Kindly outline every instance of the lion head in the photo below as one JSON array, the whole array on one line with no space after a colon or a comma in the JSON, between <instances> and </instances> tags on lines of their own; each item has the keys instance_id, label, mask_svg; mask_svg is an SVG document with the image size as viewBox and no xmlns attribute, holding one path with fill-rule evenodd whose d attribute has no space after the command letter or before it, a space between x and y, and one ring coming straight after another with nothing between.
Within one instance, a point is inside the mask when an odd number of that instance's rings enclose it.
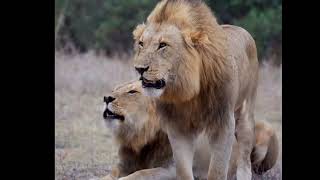
<instances>
[{"instance_id":1,"label":"lion head","mask_svg":"<svg viewBox=\"0 0 320 180\"><path fill-rule=\"evenodd\" d=\"M153 102L150 98L142 95L142 90L141 83L138 81L131 82L125 83L115 88L112 92L110 96L104 97L104 101L106 105L103 115L108 128L112 130L113 134L116 138L121 144L130 144L133 148L137 149L151 139L154 135L160 128L158 120L155 115L155 112Z\"/></svg>"},{"instance_id":2,"label":"lion head","mask_svg":"<svg viewBox=\"0 0 320 180\"><path fill-rule=\"evenodd\" d=\"M147 23L138 25L133 32L135 43L135 48L134 65L136 70L141 76L140 80L142 81L143 91L147 96L159 97L167 101L186 101L199 94L201 85L201 79L205 79L206 75L201 72L205 64L202 62L203 56L217 56L217 53L209 53L202 54L200 49L205 49L209 46L216 46L207 38L214 38L217 45L224 44L219 42L221 38L218 30L212 29L204 29L202 24L215 24L209 27L219 27L210 11L205 4L198 1L165 1L158 2L158 4L147 19ZM191 8L206 9L197 14L190 10ZM208 16L213 17L208 20ZM208 36L211 32L215 33Z\"/></svg>"}]
</instances>

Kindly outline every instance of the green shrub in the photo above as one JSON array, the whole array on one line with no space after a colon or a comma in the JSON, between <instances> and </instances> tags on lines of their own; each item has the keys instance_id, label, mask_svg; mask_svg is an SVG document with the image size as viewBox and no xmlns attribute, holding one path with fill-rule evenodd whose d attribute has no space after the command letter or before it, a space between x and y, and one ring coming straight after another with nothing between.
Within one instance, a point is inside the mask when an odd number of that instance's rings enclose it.
<instances>
[{"instance_id":1,"label":"green shrub","mask_svg":"<svg viewBox=\"0 0 320 180\"><path fill-rule=\"evenodd\" d=\"M158 0L69 0L68 6L64 14L65 17L63 26L60 28L56 48L63 48L66 41L70 41L82 52L92 49L103 51L109 54L116 51L129 51L132 47L132 30L137 24L143 22L156 4ZM280 56L282 51L281 47L282 39L282 0L205 0L208 5L213 9L216 16L221 24L231 24L238 25L246 29L253 36L256 41L260 58L275 53ZM67 0L55 0L55 25L57 25L57 21Z\"/></svg>"}]
</instances>

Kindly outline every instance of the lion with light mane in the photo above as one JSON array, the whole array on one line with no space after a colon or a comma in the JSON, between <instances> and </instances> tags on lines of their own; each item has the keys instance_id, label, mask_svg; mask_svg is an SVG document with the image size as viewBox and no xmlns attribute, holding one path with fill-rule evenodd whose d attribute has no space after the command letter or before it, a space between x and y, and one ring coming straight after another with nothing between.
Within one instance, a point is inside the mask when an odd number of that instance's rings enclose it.
<instances>
[{"instance_id":1,"label":"lion with light mane","mask_svg":"<svg viewBox=\"0 0 320 180\"><path fill-rule=\"evenodd\" d=\"M236 175L238 180L252 180L250 154L254 144L254 108L258 78L258 67L257 52L254 40L248 32L240 27L229 25L219 25L211 11L206 4L199 0L163 0L158 3L147 19L145 24L138 25L134 32L135 46L134 67L141 76L144 95L155 97L156 110L160 117L161 126L168 136L173 152L176 168L177 180L190 180L194 179L192 167L196 140L200 133L205 133L210 142L211 154L209 169L207 175L208 180L226 180L232 149L234 135L236 132L240 159L237 163L237 170Z\"/></svg>"},{"instance_id":2,"label":"lion with light mane","mask_svg":"<svg viewBox=\"0 0 320 180\"><path fill-rule=\"evenodd\" d=\"M137 179L144 180L152 180L156 179L163 180L175 179L176 177L171 147L167 135L161 129L159 125L160 121L159 116L156 114L154 101L150 98L142 95L141 82L135 81L122 84L115 88L110 96L104 98L106 105L103 115L107 125L112 132L112 134L119 146L119 155L120 161L113 169L111 174L101 179L105 180L118 179L116 178L131 180ZM251 154L255 172L260 174L272 168L276 161L278 154L278 142L275 136L274 130L267 124L262 121L256 124L256 143ZM194 159L195 163L193 167L195 177L205 179L207 169L209 164L210 154L210 148L208 139L202 135L197 140ZM238 158L237 141L234 142L232 156L229 169L228 179L232 179L236 170L236 163Z\"/></svg>"}]
</instances>

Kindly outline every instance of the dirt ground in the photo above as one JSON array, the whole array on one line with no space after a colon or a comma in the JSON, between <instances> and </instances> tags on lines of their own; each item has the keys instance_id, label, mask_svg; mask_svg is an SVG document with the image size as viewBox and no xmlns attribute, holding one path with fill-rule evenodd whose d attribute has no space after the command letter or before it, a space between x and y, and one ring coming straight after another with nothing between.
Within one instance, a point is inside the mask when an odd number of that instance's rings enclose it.
<instances>
[{"instance_id":1,"label":"dirt ground","mask_svg":"<svg viewBox=\"0 0 320 180\"><path fill-rule=\"evenodd\" d=\"M62 54L56 53L55 58L55 180L87 180L94 177L100 177L106 175L110 170L111 166L117 162L117 147L112 140L110 133L103 123L102 115L103 109L103 96L108 94L114 86L120 83L137 78L130 63L128 63L129 56L118 58L108 58L101 56L97 56L92 53L68 56ZM282 68L266 64L261 66L260 77L256 110L256 119L270 122L276 128L280 144L282 141ZM280 149L280 155L277 165L272 169L262 176L254 175L253 180L277 180L282 179L282 152Z\"/></svg>"}]
</instances>

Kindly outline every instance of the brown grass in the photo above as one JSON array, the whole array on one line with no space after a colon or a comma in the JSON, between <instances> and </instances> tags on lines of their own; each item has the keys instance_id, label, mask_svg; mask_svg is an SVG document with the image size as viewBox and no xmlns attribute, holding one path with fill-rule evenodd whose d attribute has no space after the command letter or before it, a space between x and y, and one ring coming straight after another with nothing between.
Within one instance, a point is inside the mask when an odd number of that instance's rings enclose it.
<instances>
[{"instance_id":1,"label":"brown grass","mask_svg":"<svg viewBox=\"0 0 320 180\"><path fill-rule=\"evenodd\" d=\"M98 56L93 53L88 53L81 55L77 54L68 56L56 52L55 59L55 162L55 170L56 180L70 180L68 179L86 180L93 177L102 176L109 172L110 168L117 160L117 148L111 138L110 133L104 125L102 117L103 96L108 94L115 85L138 77L134 71L130 62L130 56L108 58L103 56ZM280 142L282 142L281 130L282 126L282 69L266 64L262 66L260 74L260 84L258 92L256 115L256 119L269 121L277 130ZM275 168L262 177L256 176L253 179L281 179L281 155L276 169Z\"/></svg>"}]
</instances>

